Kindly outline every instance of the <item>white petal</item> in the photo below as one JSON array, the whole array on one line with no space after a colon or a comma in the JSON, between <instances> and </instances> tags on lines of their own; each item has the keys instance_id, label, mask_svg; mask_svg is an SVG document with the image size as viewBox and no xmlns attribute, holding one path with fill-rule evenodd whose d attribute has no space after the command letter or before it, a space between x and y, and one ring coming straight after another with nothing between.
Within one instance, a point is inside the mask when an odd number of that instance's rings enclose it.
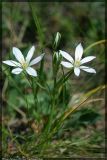
<instances>
[{"instance_id":1,"label":"white petal","mask_svg":"<svg viewBox=\"0 0 107 160\"><path fill-rule=\"evenodd\" d=\"M32 46L27 55L26 60L28 63L29 63L34 53L35 49L35 48L36 47Z\"/></svg>"},{"instance_id":2,"label":"white petal","mask_svg":"<svg viewBox=\"0 0 107 160\"><path fill-rule=\"evenodd\" d=\"M61 63L64 67L68 68L72 68L74 66L72 64L68 62L62 61Z\"/></svg>"},{"instance_id":3,"label":"white petal","mask_svg":"<svg viewBox=\"0 0 107 160\"><path fill-rule=\"evenodd\" d=\"M74 63L74 61L72 57L71 58L71 54L70 56L67 52L60 50L59 53L66 59L72 63Z\"/></svg>"},{"instance_id":4,"label":"white petal","mask_svg":"<svg viewBox=\"0 0 107 160\"><path fill-rule=\"evenodd\" d=\"M3 61L3 63L8 65L11 66L15 66L16 68L16 66L20 67L21 65L21 64L15 61L11 60L5 60L7 61Z\"/></svg>"},{"instance_id":5,"label":"white petal","mask_svg":"<svg viewBox=\"0 0 107 160\"><path fill-rule=\"evenodd\" d=\"M83 52L83 48L81 44L81 43L76 47L75 52L75 60L81 60Z\"/></svg>"},{"instance_id":6,"label":"white petal","mask_svg":"<svg viewBox=\"0 0 107 160\"><path fill-rule=\"evenodd\" d=\"M75 66L74 71L75 75L78 76L80 75L80 69L76 67Z\"/></svg>"},{"instance_id":7,"label":"white petal","mask_svg":"<svg viewBox=\"0 0 107 160\"><path fill-rule=\"evenodd\" d=\"M45 53L42 54L36 58L31 61L29 65L30 66L31 66L38 63L40 61L41 61Z\"/></svg>"},{"instance_id":8,"label":"white petal","mask_svg":"<svg viewBox=\"0 0 107 160\"><path fill-rule=\"evenodd\" d=\"M87 62L91 61L97 57L93 56L89 56L87 57L86 57L81 60L81 64L87 63Z\"/></svg>"},{"instance_id":9,"label":"white petal","mask_svg":"<svg viewBox=\"0 0 107 160\"><path fill-rule=\"evenodd\" d=\"M23 56L21 51L17 48L15 47L13 47L13 53L17 60L21 63L25 61L24 58L24 56Z\"/></svg>"},{"instance_id":10,"label":"white petal","mask_svg":"<svg viewBox=\"0 0 107 160\"><path fill-rule=\"evenodd\" d=\"M87 67L88 66L80 66L80 70L81 69L87 72L92 73L96 73L95 69Z\"/></svg>"},{"instance_id":11,"label":"white petal","mask_svg":"<svg viewBox=\"0 0 107 160\"><path fill-rule=\"evenodd\" d=\"M36 77L37 75L36 69L35 71L32 67L28 67L26 70L27 73L32 76Z\"/></svg>"},{"instance_id":12,"label":"white petal","mask_svg":"<svg viewBox=\"0 0 107 160\"><path fill-rule=\"evenodd\" d=\"M12 73L15 74L19 74L24 70L21 68L16 68L12 70Z\"/></svg>"}]
</instances>

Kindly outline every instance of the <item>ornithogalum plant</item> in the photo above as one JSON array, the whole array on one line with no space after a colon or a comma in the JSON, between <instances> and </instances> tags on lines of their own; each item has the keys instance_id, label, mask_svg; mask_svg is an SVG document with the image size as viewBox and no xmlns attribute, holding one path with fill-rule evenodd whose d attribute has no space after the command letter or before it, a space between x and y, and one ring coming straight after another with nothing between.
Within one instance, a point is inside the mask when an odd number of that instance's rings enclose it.
<instances>
[{"instance_id":1,"label":"ornithogalum plant","mask_svg":"<svg viewBox=\"0 0 107 160\"><path fill-rule=\"evenodd\" d=\"M33 80L37 80L32 84L31 82L33 81L29 81L32 88L32 91L34 95L34 102L37 108L36 113L35 120L38 120L38 126L40 121L41 115L39 115L38 108L39 99L37 100L38 93L38 89L39 87L45 91L45 94L49 94L48 95L50 99L50 104L49 109L50 111L48 120L42 128L39 133L37 142L37 146L43 147L51 138L54 133L60 128L61 124L61 122L70 114L68 113L72 113L72 110L69 112L65 110L63 113L59 113L57 109L57 105L59 100L59 96L62 88L63 88L66 83L66 81L70 78L73 73L77 76L81 75L80 74L80 70L82 70L91 73L96 73L95 69L85 66L83 65L86 63L96 58L95 56L90 56L83 58L82 59L83 53L83 48L81 43L78 44L75 50L75 58L73 59L70 54L64 51L60 50L57 49L58 46L61 38L61 34L58 32L55 37L54 44L53 42L53 47L52 62L52 71L53 75L52 77L53 83L52 87L48 86L50 85L46 83L43 84L41 80L38 77L37 71L31 67L39 62L45 61L44 60L45 55L44 53L32 60L33 55L36 47L32 46L28 53L25 59L24 56L21 51L17 48L13 46L13 54L15 57L17 61L11 60L7 60L3 61L3 63L12 67L13 67L12 72L14 74L18 75L23 73L27 76L26 77L28 81L30 76ZM63 66L69 69L69 71L65 73L64 74L64 69ZM28 109L29 113L29 118L32 113ZM61 70L63 74L59 74L61 73L57 71ZM64 61L63 59L64 58L68 61ZM45 69L44 68L43 66L41 70ZM40 72L41 75L44 72ZM34 86L36 85L37 87ZM39 121L38 119L39 116Z\"/></svg>"}]
</instances>

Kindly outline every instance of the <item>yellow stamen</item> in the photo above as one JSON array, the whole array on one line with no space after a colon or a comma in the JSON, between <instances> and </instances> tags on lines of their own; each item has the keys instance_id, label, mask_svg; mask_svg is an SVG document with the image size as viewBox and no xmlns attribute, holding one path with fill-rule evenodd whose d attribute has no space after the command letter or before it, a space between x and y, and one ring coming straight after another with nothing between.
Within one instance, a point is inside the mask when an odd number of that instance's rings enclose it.
<instances>
[{"instance_id":1,"label":"yellow stamen","mask_svg":"<svg viewBox=\"0 0 107 160\"><path fill-rule=\"evenodd\" d=\"M22 68L25 69L28 67L28 64L25 62L22 63Z\"/></svg>"},{"instance_id":2,"label":"yellow stamen","mask_svg":"<svg viewBox=\"0 0 107 160\"><path fill-rule=\"evenodd\" d=\"M79 67L81 63L80 64L80 60L76 60L74 65L76 66L74 67Z\"/></svg>"}]
</instances>

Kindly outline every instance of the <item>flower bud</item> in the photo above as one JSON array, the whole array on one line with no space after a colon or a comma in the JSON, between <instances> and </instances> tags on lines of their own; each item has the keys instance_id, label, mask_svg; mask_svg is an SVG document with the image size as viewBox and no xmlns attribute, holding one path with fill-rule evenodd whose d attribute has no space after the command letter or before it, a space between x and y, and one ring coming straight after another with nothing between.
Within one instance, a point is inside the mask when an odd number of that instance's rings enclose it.
<instances>
[{"instance_id":1,"label":"flower bud","mask_svg":"<svg viewBox=\"0 0 107 160\"><path fill-rule=\"evenodd\" d=\"M57 31L55 38L54 44L54 48L55 50L58 46L61 38L61 34L58 32Z\"/></svg>"},{"instance_id":2,"label":"flower bud","mask_svg":"<svg viewBox=\"0 0 107 160\"><path fill-rule=\"evenodd\" d=\"M61 56L60 52L54 52L54 60L58 62L60 62L62 58L62 54Z\"/></svg>"}]
</instances>

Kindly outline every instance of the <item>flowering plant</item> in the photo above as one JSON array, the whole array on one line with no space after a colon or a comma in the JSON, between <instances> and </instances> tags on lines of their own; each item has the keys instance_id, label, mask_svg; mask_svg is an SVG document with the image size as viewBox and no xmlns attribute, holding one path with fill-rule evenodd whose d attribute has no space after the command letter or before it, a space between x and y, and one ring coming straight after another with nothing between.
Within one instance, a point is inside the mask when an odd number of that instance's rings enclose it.
<instances>
[{"instance_id":1,"label":"flowering plant","mask_svg":"<svg viewBox=\"0 0 107 160\"><path fill-rule=\"evenodd\" d=\"M64 120L72 113L94 93L103 88L99 87L98 88L93 90L84 96L76 106L69 108L66 107L64 111L62 112L58 112L57 107L59 103L58 103L61 92L64 88L68 79L70 78L73 73L77 76L81 75L80 74L80 70L87 71L85 72L92 73L96 73L95 69L85 66L83 65L86 63L91 61L97 57L93 56L89 56L82 59L83 51L84 53L81 43L77 45L76 49L75 50L75 59L72 58L71 55L64 51L60 50L57 49L58 46L61 38L61 34L57 32L55 39L53 47L52 62L52 68L53 76L52 81L52 85L51 87L49 83L47 83L47 79L44 83L40 78L41 77L43 73L44 67L42 63L44 60L45 53L42 54L36 58L32 60L33 55L36 47L32 46L28 53L25 59L24 56L21 51L17 48L13 46L13 54L17 60L18 61L11 60L7 60L3 61L3 63L12 67L16 67L12 70L12 73L17 75L17 76L22 73L25 73L26 78L28 81L32 90L34 98L34 104L33 108L35 111L35 120L37 124L38 128L37 127L36 133L38 137L36 144L36 145L40 150L40 148L44 149L52 137L59 129L63 123ZM41 124L41 118L43 122L43 119L38 108L41 107L39 99L38 100L39 89L44 90L46 95L48 95L49 99L49 115L48 119L45 124L44 122L41 128L39 127ZM40 75L39 77L36 70L32 68L32 66L38 63L39 61L41 64L40 71ZM30 108L31 110L30 104L29 104L27 99L25 99L28 111L28 121L31 113ZM64 70L63 66L69 69L69 71L65 73L64 74ZM62 68L62 75L58 72L60 68L61 70ZM63 59L64 58L68 61L64 61Z\"/></svg>"}]
</instances>

